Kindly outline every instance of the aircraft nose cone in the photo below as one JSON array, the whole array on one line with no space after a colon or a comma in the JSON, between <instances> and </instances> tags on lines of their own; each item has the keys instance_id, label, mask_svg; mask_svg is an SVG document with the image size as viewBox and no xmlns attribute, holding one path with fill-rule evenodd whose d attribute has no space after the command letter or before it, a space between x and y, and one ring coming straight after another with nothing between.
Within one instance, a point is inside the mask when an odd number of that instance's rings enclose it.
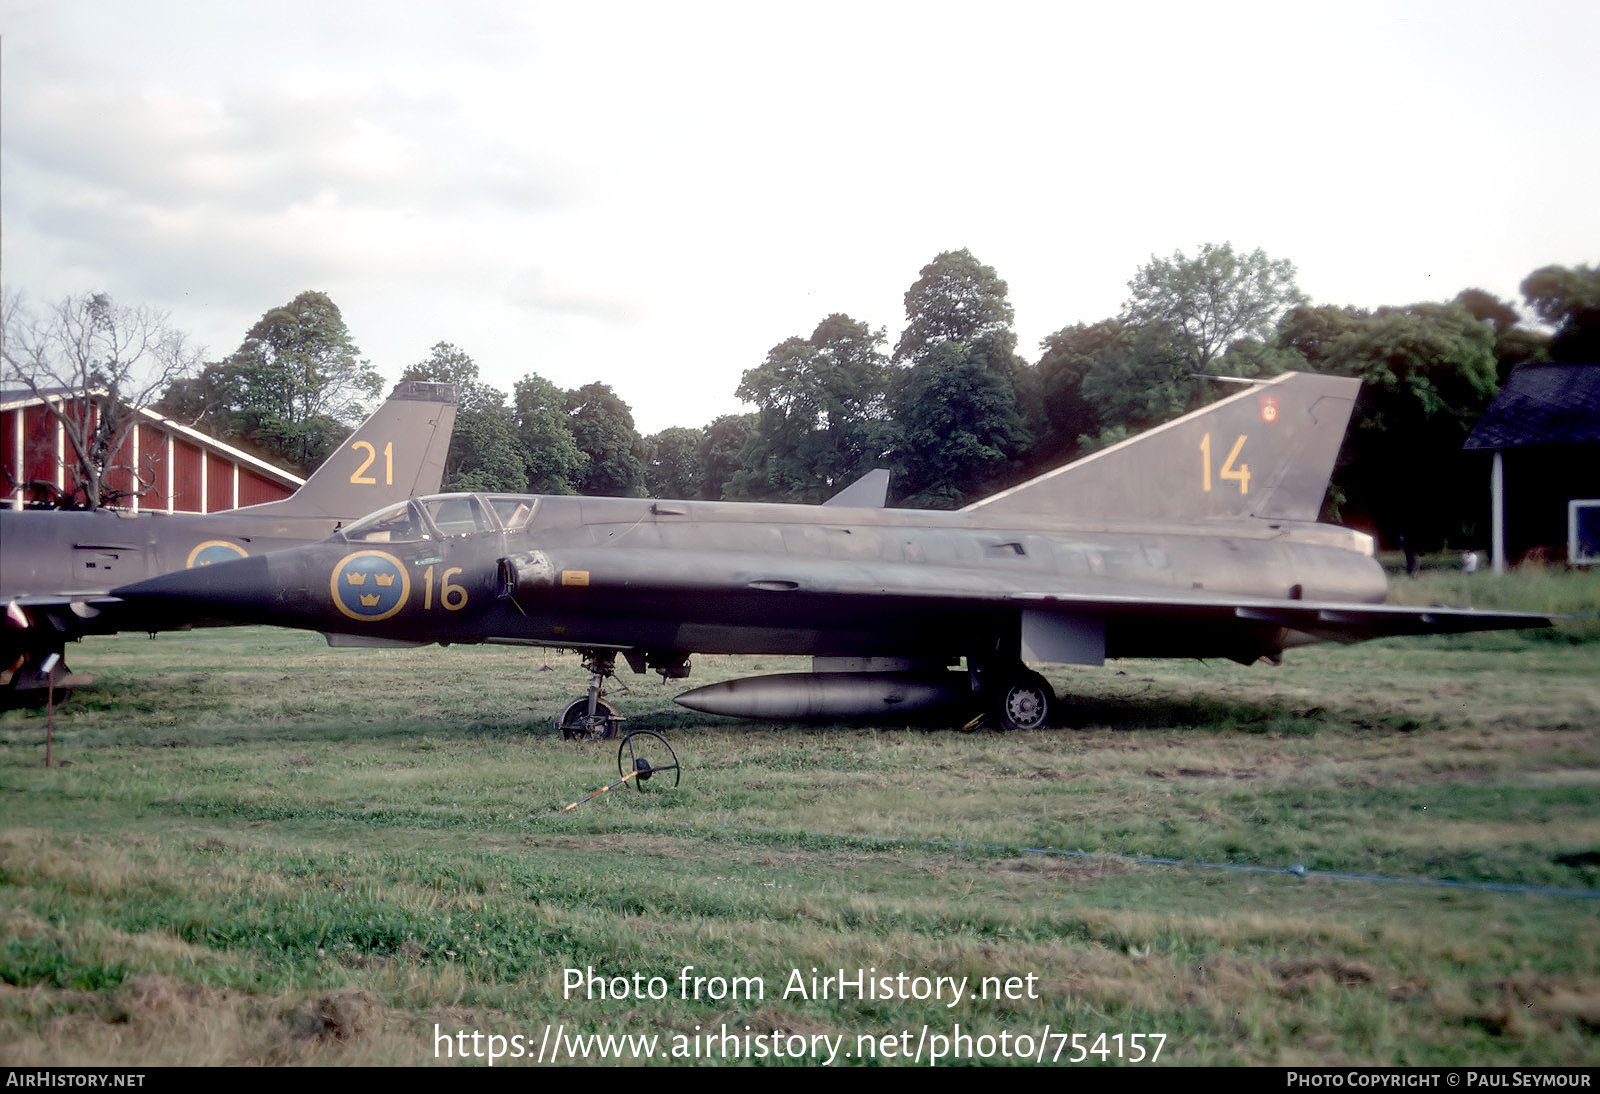
<instances>
[{"instance_id":1,"label":"aircraft nose cone","mask_svg":"<svg viewBox=\"0 0 1600 1094\"><path fill-rule=\"evenodd\" d=\"M112 595L149 608L155 612L174 619L196 619L247 620L259 614L273 599L274 585L268 560L261 555L172 572L111 590Z\"/></svg>"}]
</instances>

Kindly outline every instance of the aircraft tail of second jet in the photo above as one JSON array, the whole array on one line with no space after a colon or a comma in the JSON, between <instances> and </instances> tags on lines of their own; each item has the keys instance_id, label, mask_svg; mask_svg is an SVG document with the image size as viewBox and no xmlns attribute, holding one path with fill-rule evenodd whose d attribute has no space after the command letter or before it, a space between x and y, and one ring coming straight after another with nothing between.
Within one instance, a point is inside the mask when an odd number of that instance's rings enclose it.
<instances>
[{"instance_id":1,"label":"aircraft tail of second jet","mask_svg":"<svg viewBox=\"0 0 1600 1094\"><path fill-rule=\"evenodd\" d=\"M332 454L291 498L244 508L237 512L277 516L351 518L365 515L398 498L439 492L457 409L458 393L455 385L405 380L397 385L387 400Z\"/></svg>"},{"instance_id":2,"label":"aircraft tail of second jet","mask_svg":"<svg viewBox=\"0 0 1600 1094\"><path fill-rule=\"evenodd\" d=\"M1293 372L1266 379L1229 397L967 507L968 511L1027 514L1089 519L1188 521L1252 517L1292 521L1316 521L1361 381L1356 378Z\"/></svg>"}]
</instances>

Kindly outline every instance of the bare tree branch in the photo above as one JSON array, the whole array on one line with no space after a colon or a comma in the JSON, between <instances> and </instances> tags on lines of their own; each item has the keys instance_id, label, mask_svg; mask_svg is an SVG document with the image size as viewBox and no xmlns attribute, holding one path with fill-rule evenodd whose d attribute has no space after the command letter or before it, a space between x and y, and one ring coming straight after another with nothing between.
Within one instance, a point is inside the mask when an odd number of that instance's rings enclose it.
<instances>
[{"instance_id":1,"label":"bare tree branch","mask_svg":"<svg viewBox=\"0 0 1600 1094\"><path fill-rule=\"evenodd\" d=\"M194 372L201 353L189 345L185 334L171 325L168 313L147 307L120 306L104 293L71 296L37 313L13 293L5 293L0 313L5 324L0 345L5 381L18 383L41 401L65 436L69 491L73 504L94 509L147 492L149 476L128 464L122 452L144 409L154 403L171 383Z\"/></svg>"}]
</instances>

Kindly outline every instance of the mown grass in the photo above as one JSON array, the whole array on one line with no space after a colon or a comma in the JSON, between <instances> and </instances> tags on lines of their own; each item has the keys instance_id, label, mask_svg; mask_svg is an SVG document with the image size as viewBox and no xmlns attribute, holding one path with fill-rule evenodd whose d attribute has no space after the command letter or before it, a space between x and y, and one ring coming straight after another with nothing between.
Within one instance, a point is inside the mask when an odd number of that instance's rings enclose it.
<instances>
[{"instance_id":1,"label":"mown grass","mask_svg":"<svg viewBox=\"0 0 1600 1094\"><path fill-rule=\"evenodd\" d=\"M555 809L616 777L616 745L562 742L548 720L584 683L574 656L500 649L330 650L308 635L257 630L92 642L70 651L74 667L98 678L56 714L55 769L43 769L43 712L0 714L0 1040L14 1063L434 1063L433 1028L539 1037L546 1023L580 1031L686 1034L722 1027L837 1035L914 1031L1167 1033L1162 1063L1600 1063L1600 901L1578 896L1332 880L1327 871L1600 893L1600 643L1507 634L1296 651L1282 669L1149 661L1048 673L1070 706L1063 729L1011 737L904 726L799 728L717 720L682 712L652 677L615 696L635 727L665 733L686 765L679 789L615 790L565 815ZM1036 998L939 1001L780 998L789 975L811 970L1036 978ZM605 974L662 975L674 988L665 1001L563 998L564 969L593 967ZM689 964L701 975L763 977L763 999L680 999L677 976ZM695 681L804 667L781 659L697 659ZM1261 868L1261 872L1150 865L1128 855Z\"/></svg>"},{"instance_id":2,"label":"mown grass","mask_svg":"<svg viewBox=\"0 0 1600 1094\"><path fill-rule=\"evenodd\" d=\"M1465 573L1452 559L1432 559L1415 578L1405 576L1402 569L1390 578L1390 599L1400 603L1422 605L1433 604L1543 613L1560 619L1556 627L1541 631L1515 632L1524 641L1580 644L1600 641L1600 567L1576 568L1530 565L1509 570L1503 575Z\"/></svg>"}]
</instances>

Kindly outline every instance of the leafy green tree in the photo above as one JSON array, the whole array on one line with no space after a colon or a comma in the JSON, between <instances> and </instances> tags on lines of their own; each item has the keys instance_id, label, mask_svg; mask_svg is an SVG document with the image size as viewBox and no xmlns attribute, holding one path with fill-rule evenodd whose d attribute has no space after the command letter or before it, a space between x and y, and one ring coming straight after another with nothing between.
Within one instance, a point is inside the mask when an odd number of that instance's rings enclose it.
<instances>
[{"instance_id":1,"label":"leafy green tree","mask_svg":"<svg viewBox=\"0 0 1600 1094\"><path fill-rule=\"evenodd\" d=\"M955 508L995 490L1015 467L1015 455L1026 445L1025 429L1016 409L1011 379L976 350L957 340L934 344L904 376L896 395L896 416L905 434L900 456L900 489L907 507Z\"/></svg>"},{"instance_id":2,"label":"leafy green tree","mask_svg":"<svg viewBox=\"0 0 1600 1094\"><path fill-rule=\"evenodd\" d=\"M901 436L896 455L897 480L908 504L951 508L995 488L1019 469L1033 438L1033 426L1044 426L1043 394L1037 375L1015 352L1016 339L1010 325L1014 315L1005 281L965 249L941 254L925 267L906 295L907 325L894 351L894 361L909 365L896 382L892 405Z\"/></svg>"},{"instance_id":3,"label":"leafy green tree","mask_svg":"<svg viewBox=\"0 0 1600 1094\"><path fill-rule=\"evenodd\" d=\"M170 412L209 425L215 434L246 442L308 474L322 463L382 391L382 379L354 344L336 305L324 293L308 290L285 305L268 311L247 333L239 348L225 360L207 365L198 379L168 392L161 405Z\"/></svg>"},{"instance_id":4,"label":"leafy green tree","mask_svg":"<svg viewBox=\"0 0 1600 1094\"><path fill-rule=\"evenodd\" d=\"M1203 245L1194 258L1177 251L1170 259L1153 258L1127 283L1131 294L1118 319L1066 328L1046 339L1039 367L1049 425L1049 449L1054 459L1100 448L1180 415L1222 395L1224 390L1195 378L1207 372L1239 376L1270 375L1294 366L1299 359L1273 341L1274 324L1282 312L1305 299L1294 284L1294 265L1271 259L1259 250L1240 256L1228 243Z\"/></svg>"},{"instance_id":5,"label":"leafy green tree","mask_svg":"<svg viewBox=\"0 0 1600 1094\"><path fill-rule=\"evenodd\" d=\"M1100 420L1095 408L1082 394L1083 381L1100 356L1121 338L1121 324L1115 320L1106 320L1092 325L1079 323L1048 335L1041 343L1042 352L1037 368L1046 415L1046 433L1037 453L1048 462L1058 462L1074 449L1079 436L1092 434L1098 431Z\"/></svg>"},{"instance_id":6,"label":"leafy green tree","mask_svg":"<svg viewBox=\"0 0 1600 1094\"><path fill-rule=\"evenodd\" d=\"M1304 363L1297 354L1281 347L1274 336L1264 340L1253 337L1246 337L1234 342L1216 363L1215 375L1229 377L1267 377L1302 368ZM1202 402L1228 391L1237 389L1211 383L1211 392L1202 394Z\"/></svg>"},{"instance_id":7,"label":"leafy green tree","mask_svg":"<svg viewBox=\"0 0 1600 1094\"><path fill-rule=\"evenodd\" d=\"M671 427L645 439L644 446L648 455L645 465L645 484L648 495L656 498L691 499L700 497L704 484L704 472L701 453L706 431L685 427Z\"/></svg>"},{"instance_id":8,"label":"leafy green tree","mask_svg":"<svg viewBox=\"0 0 1600 1094\"><path fill-rule=\"evenodd\" d=\"M425 359L408 367L401 376L402 381L420 381L453 384L458 388L459 408L481 409L486 402L492 405L494 390L479 382L479 369L471 356L451 343L442 341L434 344ZM503 394L498 401L504 403Z\"/></svg>"},{"instance_id":9,"label":"leafy green tree","mask_svg":"<svg viewBox=\"0 0 1600 1094\"><path fill-rule=\"evenodd\" d=\"M636 449L641 448L641 439L635 428L630 408L608 385L596 382L566 393L566 403L572 436L579 450L587 454L589 461L578 482L579 492L586 495L630 497L644 496L644 466Z\"/></svg>"},{"instance_id":10,"label":"leafy green tree","mask_svg":"<svg viewBox=\"0 0 1600 1094\"><path fill-rule=\"evenodd\" d=\"M1333 483L1348 516L1371 522L1386 542L1422 550L1478 538L1483 519L1484 491L1460 445L1497 390L1494 328L1459 304L1426 303L1372 310L1302 306L1292 310L1279 326L1279 346L1301 354L1308 369L1362 377L1363 388Z\"/></svg>"},{"instance_id":11,"label":"leafy green tree","mask_svg":"<svg viewBox=\"0 0 1600 1094\"><path fill-rule=\"evenodd\" d=\"M730 489L734 496L798 502L820 502L882 461L891 443L885 396L889 367L880 349L885 334L839 313L822 320L809 338L792 337L771 350L763 364L744 373L737 395L758 407L756 427L742 455L744 466L733 474Z\"/></svg>"},{"instance_id":12,"label":"leafy green tree","mask_svg":"<svg viewBox=\"0 0 1600 1094\"><path fill-rule=\"evenodd\" d=\"M752 413L719 416L706 427L701 445L700 462L703 469L702 497L708 500L719 500L733 496L726 487L744 465L741 455L756 428L758 416Z\"/></svg>"},{"instance_id":13,"label":"leafy green tree","mask_svg":"<svg viewBox=\"0 0 1600 1094\"><path fill-rule=\"evenodd\" d=\"M1203 395L1180 346L1173 341L1172 328L1164 324L1131 325L1112 318L1092 325L1078 324L1047 336L1038 369L1048 413L1048 442L1039 453L1053 463L1098 449L1175 417L1201 401Z\"/></svg>"},{"instance_id":14,"label":"leafy green tree","mask_svg":"<svg viewBox=\"0 0 1600 1094\"><path fill-rule=\"evenodd\" d=\"M1016 334L1009 329L991 338L979 340L974 347L990 361L992 367L1006 373L1011 383L1013 403L1020 428L1015 449L1012 453L1013 468L1029 476L1041 470L1041 461L1050 456L1048 444L1052 431L1043 376L1038 368L1016 352Z\"/></svg>"},{"instance_id":15,"label":"leafy green tree","mask_svg":"<svg viewBox=\"0 0 1600 1094\"><path fill-rule=\"evenodd\" d=\"M567 408L566 395L551 382L536 374L530 374L515 383L513 398L513 417L517 446L524 464L528 491L541 494L573 494L578 492L582 476L589 464L589 457L577 446Z\"/></svg>"},{"instance_id":16,"label":"leafy green tree","mask_svg":"<svg viewBox=\"0 0 1600 1094\"><path fill-rule=\"evenodd\" d=\"M1460 420L1471 420L1495 393L1492 327L1458 304L1421 303L1402 307L1381 307L1374 310L1301 306L1286 315L1279 329L1279 344L1296 351L1311 370L1361 376L1371 388L1401 397L1413 407L1398 416L1428 419L1442 416Z\"/></svg>"},{"instance_id":17,"label":"leafy green tree","mask_svg":"<svg viewBox=\"0 0 1600 1094\"><path fill-rule=\"evenodd\" d=\"M1201 401L1200 385L1191 372L1183 347L1174 340L1172 327L1164 324L1123 325L1115 338L1107 338L1096 354L1080 385L1081 398L1093 409L1102 426L1098 434L1080 436L1079 443L1084 450L1093 450L1178 416Z\"/></svg>"},{"instance_id":18,"label":"leafy green tree","mask_svg":"<svg viewBox=\"0 0 1600 1094\"><path fill-rule=\"evenodd\" d=\"M992 267L981 264L967 249L942 253L920 271L920 276L904 297L908 323L892 354L896 363L914 360L945 340L970 343L1009 329L1014 320L1014 309L1007 299L1008 287Z\"/></svg>"},{"instance_id":19,"label":"leafy green tree","mask_svg":"<svg viewBox=\"0 0 1600 1094\"><path fill-rule=\"evenodd\" d=\"M1548 359L1549 336L1521 324L1519 313L1510 304L1480 289L1470 288L1458 294L1454 302L1464 308L1476 318L1489 324L1494 332L1498 381L1503 385L1517 364Z\"/></svg>"},{"instance_id":20,"label":"leafy green tree","mask_svg":"<svg viewBox=\"0 0 1600 1094\"><path fill-rule=\"evenodd\" d=\"M1551 360L1567 362L1600 362L1600 267L1579 266L1574 268L1547 266L1533 272L1522 283L1521 290L1528 304L1543 321L1555 328L1548 345Z\"/></svg>"},{"instance_id":21,"label":"leafy green tree","mask_svg":"<svg viewBox=\"0 0 1600 1094\"><path fill-rule=\"evenodd\" d=\"M1514 307L1508 303L1481 289L1469 288L1457 294L1454 303L1460 305L1477 319L1490 323L1494 330L1499 333L1516 325L1520 318Z\"/></svg>"},{"instance_id":22,"label":"leafy green tree","mask_svg":"<svg viewBox=\"0 0 1600 1094\"><path fill-rule=\"evenodd\" d=\"M1258 249L1246 255L1237 254L1230 243L1204 245L1193 259L1178 250L1171 259L1152 258L1127 285L1131 293L1120 318L1129 326L1163 325L1190 372L1209 372L1214 362L1240 339L1252 338L1265 343L1283 312L1307 300L1295 285L1295 266L1287 260L1274 260Z\"/></svg>"},{"instance_id":23,"label":"leafy green tree","mask_svg":"<svg viewBox=\"0 0 1600 1094\"><path fill-rule=\"evenodd\" d=\"M454 430L446 460L444 488L451 491L494 491L523 492L527 487L526 469L516 442L515 427L504 393L479 381L477 364L468 354L448 342L435 343L427 359L407 368L401 379L456 384L459 401Z\"/></svg>"},{"instance_id":24,"label":"leafy green tree","mask_svg":"<svg viewBox=\"0 0 1600 1094\"><path fill-rule=\"evenodd\" d=\"M1503 386L1516 366L1524 363L1550 360L1550 336L1520 324L1506 330L1497 332L1495 340L1495 352L1499 385Z\"/></svg>"}]
</instances>

